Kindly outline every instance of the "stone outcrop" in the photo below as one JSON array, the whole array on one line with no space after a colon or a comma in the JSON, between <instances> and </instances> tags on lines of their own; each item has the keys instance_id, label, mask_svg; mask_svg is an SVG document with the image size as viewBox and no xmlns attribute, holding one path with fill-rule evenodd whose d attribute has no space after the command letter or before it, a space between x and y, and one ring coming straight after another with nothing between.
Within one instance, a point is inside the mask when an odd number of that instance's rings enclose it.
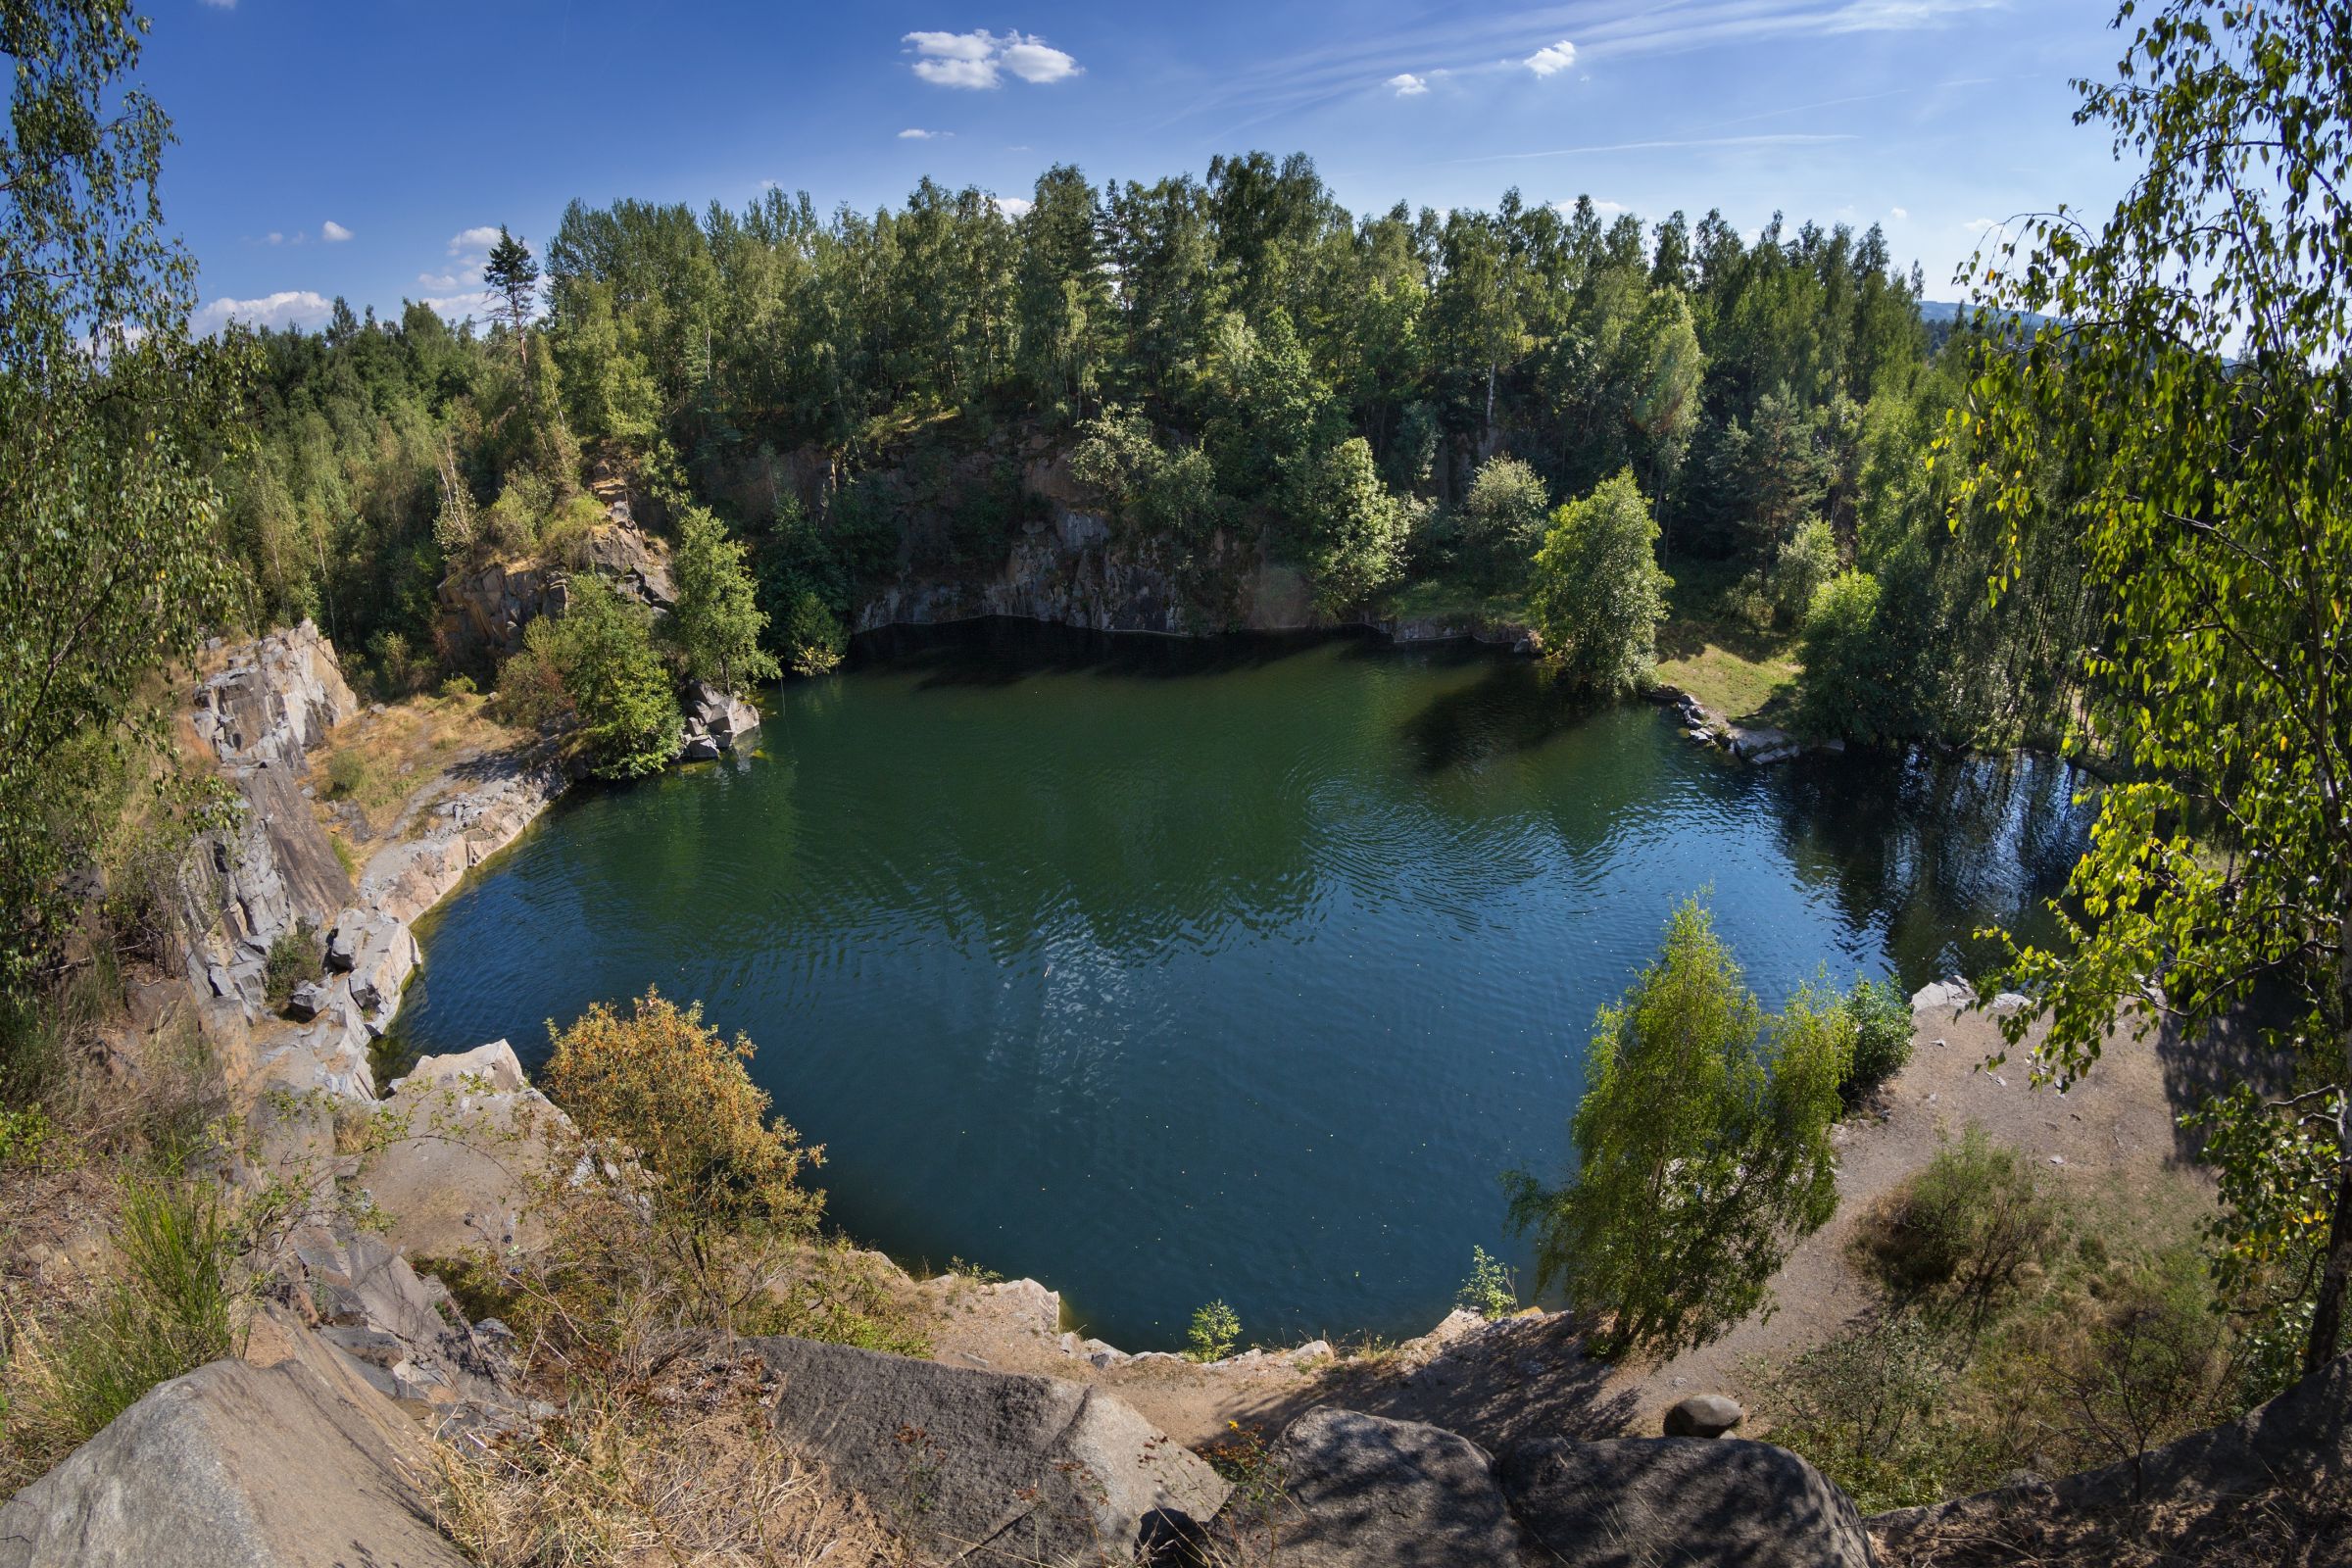
<instances>
[{"instance_id":1,"label":"stone outcrop","mask_svg":"<svg viewBox=\"0 0 2352 1568\"><path fill-rule=\"evenodd\" d=\"M736 748L761 721L759 710L750 701L703 682L694 682L687 692L687 714L682 736L681 760L710 760Z\"/></svg>"},{"instance_id":2,"label":"stone outcrop","mask_svg":"<svg viewBox=\"0 0 2352 1568\"><path fill-rule=\"evenodd\" d=\"M1271 1468L1283 1481L1285 1496L1260 1506L1239 1501L1218 1520L1216 1531L1240 1561L1273 1560L1312 1568L1516 1568L1529 1558L1487 1453L1466 1439L1435 1427L1322 1406L1294 1420L1272 1447Z\"/></svg>"},{"instance_id":3,"label":"stone outcrop","mask_svg":"<svg viewBox=\"0 0 2352 1568\"><path fill-rule=\"evenodd\" d=\"M359 706L338 670L332 648L310 621L294 628L270 634L240 650L198 687L188 718L193 734L240 798L234 826L201 835L181 872L179 920L188 981L198 989L253 1018L264 1004L266 958L273 942L342 905L350 895L350 879L302 792L308 755Z\"/></svg>"},{"instance_id":4,"label":"stone outcrop","mask_svg":"<svg viewBox=\"0 0 2352 1568\"><path fill-rule=\"evenodd\" d=\"M826 1465L837 1482L859 1494L887 1517L923 1561L1058 1565L1123 1560L1142 1544L1179 1537L1215 1515L1230 1490L1205 1463L1159 1433L1129 1407L1090 1388L1044 1378L976 1371L805 1341L769 1338L750 1343L782 1384L772 1412L777 1431L796 1451Z\"/></svg>"},{"instance_id":5,"label":"stone outcrop","mask_svg":"<svg viewBox=\"0 0 2352 1568\"><path fill-rule=\"evenodd\" d=\"M354 1373L385 1397L472 1421L502 1419L525 1407L507 1386L514 1373L505 1343L470 1326L442 1283L421 1275L383 1238L342 1221L305 1226L291 1237L277 1278L298 1318L323 1343L342 1352Z\"/></svg>"},{"instance_id":6,"label":"stone outcrop","mask_svg":"<svg viewBox=\"0 0 2352 1568\"><path fill-rule=\"evenodd\" d=\"M446 1256L471 1249L486 1249L494 1255L538 1243L539 1233L530 1213L534 1186L549 1179L553 1146L567 1123L561 1110L527 1083L512 1048L502 1040L464 1054L420 1059L376 1111L394 1137L367 1156L353 1179L384 1218L386 1242L421 1256Z\"/></svg>"},{"instance_id":7,"label":"stone outcrop","mask_svg":"<svg viewBox=\"0 0 2352 1568\"><path fill-rule=\"evenodd\" d=\"M543 614L561 614L567 602L567 582L576 571L594 569L623 595L662 612L675 606L675 595L666 545L627 522L624 502L612 520L589 531L562 561L493 562L468 570L452 572L438 587L434 634L437 651L450 665L488 673L500 661L520 651L527 623Z\"/></svg>"},{"instance_id":8,"label":"stone outcrop","mask_svg":"<svg viewBox=\"0 0 2352 1568\"><path fill-rule=\"evenodd\" d=\"M1859 1512L1837 1487L1795 1454L1769 1445L1735 1439L1656 1438L1576 1442L1556 1440L1522 1445L1503 1455L1494 1472L1515 1517L1536 1544L1537 1560L1566 1568L1632 1568L1668 1561L1690 1568L1870 1568L1875 1560Z\"/></svg>"},{"instance_id":9,"label":"stone outcrop","mask_svg":"<svg viewBox=\"0 0 2352 1568\"><path fill-rule=\"evenodd\" d=\"M416 1482L428 1463L421 1436L392 1402L304 1330L281 1323L287 1356L268 1369L226 1359L158 1386L54 1469L0 1508L0 1568L316 1568L326 1563L405 1568L463 1568L466 1560L435 1528L433 1510Z\"/></svg>"}]
</instances>

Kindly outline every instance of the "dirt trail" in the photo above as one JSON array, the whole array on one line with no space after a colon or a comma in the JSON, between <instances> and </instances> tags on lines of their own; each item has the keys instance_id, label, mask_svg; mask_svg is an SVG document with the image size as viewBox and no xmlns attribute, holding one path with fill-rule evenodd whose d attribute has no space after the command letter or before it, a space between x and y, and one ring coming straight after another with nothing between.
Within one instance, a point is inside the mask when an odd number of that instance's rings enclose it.
<instances>
[{"instance_id":1,"label":"dirt trail","mask_svg":"<svg viewBox=\"0 0 2352 1568\"><path fill-rule=\"evenodd\" d=\"M1654 1433L1664 1408L1694 1392L1745 1393L1744 1361L1788 1356L1827 1338L1870 1304L1865 1285L1844 1255L1855 1226L1874 1203L1972 1122L2040 1162L2061 1191L2121 1216L2127 1244L2186 1235L2214 1204L2211 1179L2192 1163L2175 1119L2203 1086L2237 1067L2221 1046L2196 1054L2171 1038L2136 1043L2120 1036L2094 1070L2068 1093L2031 1086L2022 1050L1997 1068L1982 1064L2002 1047L1995 1019L1943 1006L1917 1014L1913 1057L1870 1109L1838 1128L1840 1203L1836 1219L1795 1250L1774 1283L1775 1313L1743 1322L1718 1343L1653 1367L1613 1368L1586 1359L1567 1314L1531 1313L1492 1324L1458 1312L1431 1334L1380 1356L1335 1359L1327 1353L1265 1353L1202 1367L1170 1356L1105 1357L1057 1328L1057 1298L1032 1281L987 1286L947 1279L927 1286L942 1309L935 1355L942 1361L1086 1381L1114 1392L1181 1442L1197 1446L1230 1436L1229 1422L1273 1431L1302 1409L1324 1401L1447 1427L1492 1446L1534 1436L1595 1437Z\"/></svg>"}]
</instances>

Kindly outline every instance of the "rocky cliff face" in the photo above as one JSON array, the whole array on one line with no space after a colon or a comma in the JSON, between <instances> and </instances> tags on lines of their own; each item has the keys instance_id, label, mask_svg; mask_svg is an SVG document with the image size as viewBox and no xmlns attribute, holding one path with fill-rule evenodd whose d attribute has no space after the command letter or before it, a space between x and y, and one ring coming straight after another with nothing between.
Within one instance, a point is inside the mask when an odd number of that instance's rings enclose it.
<instances>
[{"instance_id":1,"label":"rocky cliff face","mask_svg":"<svg viewBox=\"0 0 2352 1568\"><path fill-rule=\"evenodd\" d=\"M436 647L443 660L453 667L486 672L521 648L524 629L538 615L563 612L569 578L579 570L596 570L622 594L662 612L672 607L675 598L666 545L617 517L592 530L563 561L495 562L446 577L437 590Z\"/></svg>"},{"instance_id":2,"label":"rocky cliff face","mask_svg":"<svg viewBox=\"0 0 2352 1568\"><path fill-rule=\"evenodd\" d=\"M251 1013L263 1004L265 962L271 943L306 920L319 926L350 898L351 881L301 791L308 754L358 708L326 639L308 622L268 636L232 655L223 668L199 685L190 713L190 726L241 799L235 827L201 837L183 870L181 911L188 977L200 990Z\"/></svg>"}]
</instances>

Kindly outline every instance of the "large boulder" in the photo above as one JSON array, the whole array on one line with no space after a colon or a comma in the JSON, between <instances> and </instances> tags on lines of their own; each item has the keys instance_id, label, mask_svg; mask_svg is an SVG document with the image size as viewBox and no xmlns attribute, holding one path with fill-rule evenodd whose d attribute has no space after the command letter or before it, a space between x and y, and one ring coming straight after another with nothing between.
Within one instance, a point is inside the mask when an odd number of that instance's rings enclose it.
<instances>
[{"instance_id":1,"label":"large boulder","mask_svg":"<svg viewBox=\"0 0 2352 1568\"><path fill-rule=\"evenodd\" d=\"M1090 1387L1049 1379L970 1370L837 1346L779 1338L750 1342L782 1382L773 1412L777 1431L794 1449L828 1466L838 1483L867 1498L905 1536L922 1562L1060 1565L1123 1560L1141 1544L1182 1534L1217 1513L1229 1490L1208 1467L1121 1402Z\"/></svg>"},{"instance_id":2,"label":"large boulder","mask_svg":"<svg viewBox=\"0 0 2352 1568\"><path fill-rule=\"evenodd\" d=\"M480 1250L494 1253L540 1245L542 1229L531 1212L537 1189L548 1179L555 1149L569 1126L562 1111L536 1090L520 1083L521 1069L503 1041L459 1056L423 1058L377 1110L389 1139L366 1157L357 1182L386 1219L386 1238L393 1246L421 1256L440 1256Z\"/></svg>"},{"instance_id":3,"label":"large boulder","mask_svg":"<svg viewBox=\"0 0 2352 1568\"><path fill-rule=\"evenodd\" d=\"M1663 1419L1664 1436L1713 1439L1722 1436L1740 1425L1744 1417L1744 1409L1735 1400L1723 1395L1704 1394L1688 1396L1667 1410Z\"/></svg>"},{"instance_id":4,"label":"large boulder","mask_svg":"<svg viewBox=\"0 0 2352 1568\"><path fill-rule=\"evenodd\" d=\"M1304 1568L1517 1568L1525 1560L1521 1533L1511 1519L1487 1453L1464 1438L1432 1426L1386 1419L1329 1406L1311 1409L1289 1425L1269 1453L1269 1476L1282 1483L1278 1498L1240 1494L1217 1522L1216 1534L1242 1561L1264 1556Z\"/></svg>"},{"instance_id":5,"label":"large boulder","mask_svg":"<svg viewBox=\"0 0 2352 1568\"><path fill-rule=\"evenodd\" d=\"M1514 1514L1537 1545L1534 1559L1562 1568L1637 1568L1670 1562L1681 1568L1871 1568L1875 1561L1860 1514L1843 1493L1799 1456L1770 1445L1736 1439L1656 1438L1580 1442L1549 1440L1521 1445L1503 1455L1494 1471Z\"/></svg>"},{"instance_id":6,"label":"large boulder","mask_svg":"<svg viewBox=\"0 0 2352 1568\"><path fill-rule=\"evenodd\" d=\"M464 1568L467 1560L435 1529L433 1509L414 1480L429 1462L419 1436L393 1405L313 1342L266 1370L237 1360L219 1361L156 1387L74 1453L0 1508L0 1568Z\"/></svg>"}]
</instances>

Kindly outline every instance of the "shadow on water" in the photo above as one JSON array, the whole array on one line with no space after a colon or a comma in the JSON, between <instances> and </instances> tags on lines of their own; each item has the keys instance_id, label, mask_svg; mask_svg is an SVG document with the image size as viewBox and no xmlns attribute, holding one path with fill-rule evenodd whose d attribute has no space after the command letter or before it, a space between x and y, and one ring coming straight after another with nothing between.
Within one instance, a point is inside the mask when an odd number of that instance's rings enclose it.
<instances>
[{"instance_id":1,"label":"shadow on water","mask_svg":"<svg viewBox=\"0 0 2352 1568\"><path fill-rule=\"evenodd\" d=\"M1193 638L1139 632L1102 632L1007 617L987 617L933 626L895 626L858 634L852 641L852 669L891 668L919 674L918 689L1006 687L1037 676L1090 674L1136 679L1188 679L1260 669L1310 651L1338 637L1363 641L1373 634L1344 631L1280 634L1237 634Z\"/></svg>"},{"instance_id":2,"label":"shadow on water","mask_svg":"<svg viewBox=\"0 0 2352 1568\"><path fill-rule=\"evenodd\" d=\"M1530 662L1472 646L1459 660L1477 660L1491 666L1485 676L1474 683L1443 692L1401 726L1403 742L1417 771L1427 775L1511 754L1535 751L1609 705L1552 678Z\"/></svg>"}]
</instances>

